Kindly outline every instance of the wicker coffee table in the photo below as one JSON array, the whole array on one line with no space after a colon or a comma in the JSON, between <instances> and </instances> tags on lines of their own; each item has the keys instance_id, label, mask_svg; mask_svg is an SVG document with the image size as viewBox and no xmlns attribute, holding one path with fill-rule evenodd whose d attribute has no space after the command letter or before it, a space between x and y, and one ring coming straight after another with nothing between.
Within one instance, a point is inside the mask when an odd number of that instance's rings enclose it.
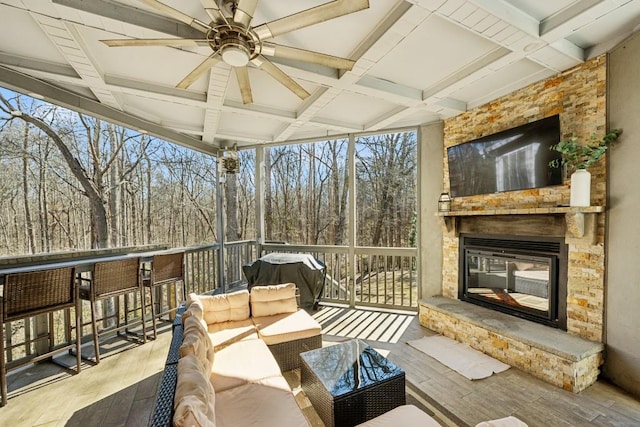
<instances>
[{"instance_id":1,"label":"wicker coffee table","mask_svg":"<svg viewBox=\"0 0 640 427\"><path fill-rule=\"evenodd\" d=\"M302 389L327 427L352 426L366 421L406 403L405 388L405 373L393 363L378 353L365 342L360 340L352 340L346 342L301 353L301 383Z\"/></svg>"}]
</instances>

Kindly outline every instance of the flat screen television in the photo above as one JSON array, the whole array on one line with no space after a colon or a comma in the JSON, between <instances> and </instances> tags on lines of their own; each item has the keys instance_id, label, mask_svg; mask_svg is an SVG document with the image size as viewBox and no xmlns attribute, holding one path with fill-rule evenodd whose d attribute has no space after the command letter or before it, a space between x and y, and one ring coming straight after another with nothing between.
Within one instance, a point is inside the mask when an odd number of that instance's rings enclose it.
<instances>
[{"instance_id":1,"label":"flat screen television","mask_svg":"<svg viewBox=\"0 0 640 427\"><path fill-rule=\"evenodd\" d=\"M447 154L449 167L450 195L456 197L537 188L562 184L561 168L550 168L549 162L562 156L550 147L560 141L559 114L550 117L447 148Z\"/></svg>"}]
</instances>

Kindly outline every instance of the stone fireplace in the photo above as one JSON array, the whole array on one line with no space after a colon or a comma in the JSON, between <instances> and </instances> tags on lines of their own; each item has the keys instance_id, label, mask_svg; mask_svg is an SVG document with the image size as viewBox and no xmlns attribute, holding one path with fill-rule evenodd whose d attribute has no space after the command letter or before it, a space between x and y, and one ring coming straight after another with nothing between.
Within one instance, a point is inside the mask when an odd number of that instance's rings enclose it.
<instances>
[{"instance_id":1,"label":"stone fireplace","mask_svg":"<svg viewBox=\"0 0 640 427\"><path fill-rule=\"evenodd\" d=\"M525 190L461 197L453 200L451 212L435 214L441 218L442 236L442 279L441 296L420 301L420 321L424 326L458 340L560 387L577 392L583 390L596 380L603 360L605 238L606 162L601 162L592 169L591 208L569 208L569 182L563 185ZM606 129L606 56L600 56L555 77L536 83L490 103L444 121L443 187L446 192L449 184L446 148L467 141L556 114L560 115L562 139L575 135L587 142L592 134L602 134ZM498 248L486 239L510 243L513 239L531 243L544 242L544 248ZM531 331L530 335L519 333L524 330Z\"/></svg>"}]
</instances>

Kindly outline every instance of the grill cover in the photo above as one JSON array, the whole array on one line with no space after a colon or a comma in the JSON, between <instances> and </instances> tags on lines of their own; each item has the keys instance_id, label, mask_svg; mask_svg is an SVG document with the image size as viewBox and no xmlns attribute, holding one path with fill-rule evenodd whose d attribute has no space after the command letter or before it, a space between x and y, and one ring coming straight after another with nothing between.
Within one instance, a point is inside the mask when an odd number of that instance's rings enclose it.
<instances>
[{"instance_id":1,"label":"grill cover","mask_svg":"<svg viewBox=\"0 0 640 427\"><path fill-rule=\"evenodd\" d=\"M248 283L249 291L254 286L288 283L295 283L300 293L300 307L305 308L315 308L320 298L324 285L326 266L309 254L275 253L270 253L249 264L243 266L243 271Z\"/></svg>"}]
</instances>

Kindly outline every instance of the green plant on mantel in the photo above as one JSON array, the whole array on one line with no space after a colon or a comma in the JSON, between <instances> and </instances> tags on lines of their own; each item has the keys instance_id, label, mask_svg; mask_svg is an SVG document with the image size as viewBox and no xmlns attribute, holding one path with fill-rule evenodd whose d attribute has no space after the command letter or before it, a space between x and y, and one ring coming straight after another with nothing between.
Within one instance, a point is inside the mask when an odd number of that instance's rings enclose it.
<instances>
[{"instance_id":1,"label":"green plant on mantel","mask_svg":"<svg viewBox=\"0 0 640 427\"><path fill-rule=\"evenodd\" d=\"M559 167L566 164L572 167L576 170L581 169L586 169L600 160L604 155L609 147L622 133L622 129L613 129L598 140L595 134L591 136L591 144L582 144L578 142L578 138L574 136L565 141L561 141L550 148L562 154L562 158L552 160L549 164L550 167Z\"/></svg>"}]
</instances>

